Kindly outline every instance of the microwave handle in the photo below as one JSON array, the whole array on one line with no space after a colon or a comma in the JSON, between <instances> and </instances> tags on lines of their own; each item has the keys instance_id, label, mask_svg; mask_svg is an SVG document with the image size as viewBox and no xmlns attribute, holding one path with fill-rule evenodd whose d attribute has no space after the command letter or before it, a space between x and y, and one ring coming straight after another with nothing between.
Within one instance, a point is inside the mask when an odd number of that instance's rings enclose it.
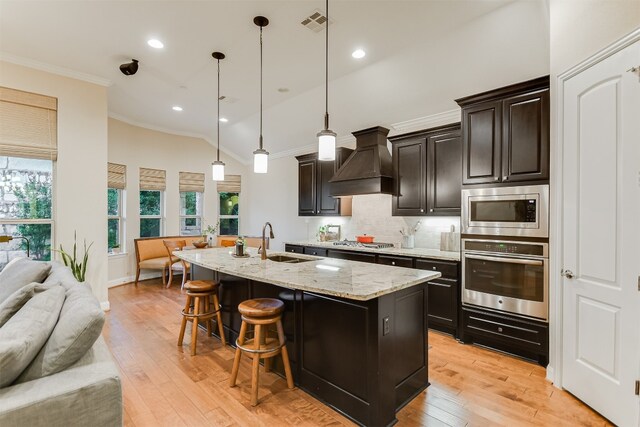
<instances>
[{"instance_id":1,"label":"microwave handle","mask_svg":"<svg viewBox=\"0 0 640 427\"><path fill-rule=\"evenodd\" d=\"M544 261L538 260L534 260L514 258L504 257L492 257L486 256L468 255L463 256L467 259L473 259L490 261L503 262L515 264L519 264L537 266L542 266Z\"/></svg>"}]
</instances>

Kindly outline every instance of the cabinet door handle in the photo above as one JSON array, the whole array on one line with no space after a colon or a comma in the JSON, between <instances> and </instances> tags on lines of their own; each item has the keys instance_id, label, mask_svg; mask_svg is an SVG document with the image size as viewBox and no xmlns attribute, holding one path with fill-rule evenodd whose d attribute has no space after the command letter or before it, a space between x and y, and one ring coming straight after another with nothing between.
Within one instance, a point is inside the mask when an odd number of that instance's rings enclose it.
<instances>
[{"instance_id":1,"label":"cabinet door handle","mask_svg":"<svg viewBox=\"0 0 640 427\"><path fill-rule=\"evenodd\" d=\"M424 212L424 209L420 209L420 212Z\"/></svg>"},{"instance_id":2,"label":"cabinet door handle","mask_svg":"<svg viewBox=\"0 0 640 427\"><path fill-rule=\"evenodd\" d=\"M508 176L504 176L503 179L503 181L508 181L509 176L508 178Z\"/></svg>"},{"instance_id":3,"label":"cabinet door handle","mask_svg":"<svg viewBox=\"0 0 640 427\"><path fill-rule=\"evenodd\" d=\"M501 327L499 327L497 328L498 332L502 333L503 332L503 328Z\"/></svg>"},{"instance_id":4,"label":"cabinet door handle","mask_svg":"<svg viewBox=\"0 0 640 427\"><path fill-rule=\"evenodd\" d=\"M396 264L394 260L393 262L392 260L391 265L394 265L395 267Z\"/></svg>"},{"instance_id":5,"label":"cabinet door handle","mask_svg":"<svg viewBox=\"0 0 640 427\"><path fill-rule=\"evenodd\" d=\"M500 178L498 177L494 177L493 181L495 182L499 181Z\"/></svg>"},{"instance_id":6,"label":"cabinet door handle","mask_svg":"<svg viewBox=\"0 0 640 427\"><path fill-rule=\"evenodd\" d=\"M436 267L434 266L431 268L434 270L436 270Z\"/></svg>"},{"instance_id":7,"label":"cabinet door handle","mask_svg":"<svg viewBox=\"0 0 640 427\"><path fill-rule=\"evenodd\" d=\"M428 211L433 212L434 212L434 209L431 209Z\"/></svg>"}]
</instances>

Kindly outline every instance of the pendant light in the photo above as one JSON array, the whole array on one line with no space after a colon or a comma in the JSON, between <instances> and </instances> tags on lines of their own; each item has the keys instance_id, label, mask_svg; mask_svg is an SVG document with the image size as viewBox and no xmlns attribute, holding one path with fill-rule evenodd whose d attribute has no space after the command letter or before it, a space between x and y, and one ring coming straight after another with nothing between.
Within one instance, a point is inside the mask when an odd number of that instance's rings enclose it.
<instances>
[{"instance_id":1,"label":"pendant light","mask_svg":"<svg viewBox=\"0 0 640 427\"><path fill-rule=\"evenodd\" d=\"M269 22L267 18L262 16L258 16L253 19L254 24L260 27L260 124L259 147L256 151L253 152L254 156L254 173L267 173L268 169L268 157L269 153L263 148L263 141L262 128L263 120L262 116L263 100L262 80L263 68L263 41L262 37L263 27L267 26Z\"/></svg>"},{"instance_id":2,"label":"pendant light","mask_svg":"<svg viewBox=\"0 0 640 427\"><path fill-rule=\"evenodd\" d=\"M331 161L335 160L336 133L329 129L328 96L328 46L329 24L329 11L328 0L326 0L325 43L325 106L324 129L317 133L318 141L318 160L323 161Z\"/></svg>"},{"instance_id":3,"label":"pendant light","mask_svg":"<svg viewBox=\"0 0 640 427\"><path fill-rule=\"evenodd\" d=\"M224 170L225 164L224 162L220 161L220 60L225 58L224 54L220 52L213 52L212 57L217 60L217 159L212 164L212 175L214 181L224 181L225 174Z\"/></svg>"}]
</instances>

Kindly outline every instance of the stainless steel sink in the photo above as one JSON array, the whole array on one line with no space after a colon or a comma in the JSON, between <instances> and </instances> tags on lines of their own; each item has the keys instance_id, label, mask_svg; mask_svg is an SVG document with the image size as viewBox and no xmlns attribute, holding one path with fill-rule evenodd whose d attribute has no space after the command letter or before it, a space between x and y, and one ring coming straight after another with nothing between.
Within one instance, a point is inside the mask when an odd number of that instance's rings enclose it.
<instances>
[{"instance_id":1,"label":"stainless steel sink","mask_svg":"<svg viewBox=\"0 0 640 427\"><path fill-rule=\"evenodd\" d=\"M312 259L310 259L294 257L286 255L272 255L267 258L268 259L275 262L292 263L298 263L303 262L312 261Z\"/></svg>"}]
</instances>

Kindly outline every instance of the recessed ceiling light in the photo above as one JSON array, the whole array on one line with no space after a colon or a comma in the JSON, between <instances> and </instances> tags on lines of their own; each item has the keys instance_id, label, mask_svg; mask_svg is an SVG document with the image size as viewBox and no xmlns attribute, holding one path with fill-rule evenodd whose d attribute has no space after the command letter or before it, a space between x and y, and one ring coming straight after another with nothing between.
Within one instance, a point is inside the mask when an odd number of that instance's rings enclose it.
<instances>
[{"instance_id":1,"label":"recessed ceiling light","mask_svg":"<svg viewBox=\"0 0 640 427\"><path fill-rule=\"evenodd\" d=\"M171 108L175 111L183 111L183 108L179 106L174 106Z\"/></svg>"},{"instance_id":2,"label":"recessed ceiling light","mask_svg":"<svg viewBox=\"0 0 640 427\"><path fill-rule=\"evenodd\" d=\"M219 121L224 123L228 122L228 119L223 117L220 117Z\"/></svg>"},{"instance_id":3,"label":"recessed ceiling light","mask_svg":"<svg viewBox=\"0 0 640 427\"><path fill-rule=\"evenodd\" d=\"M156 49L160 49L164 47L164 44L160 41L156 39L151 39L147 42L149 46L154 48Z\"/></svg>"},{"instance_id":4,"label":"recessed ceiling light","mask_svg":"<svg viewBox=\"0 0 640 427\"><path fill-rule=\"evenodd\" d=\"M366 53L363 49L357 49L352 53L352 57L356 59L360 59L364 57L365 57Z\"/></svg>"}]
</instances>

